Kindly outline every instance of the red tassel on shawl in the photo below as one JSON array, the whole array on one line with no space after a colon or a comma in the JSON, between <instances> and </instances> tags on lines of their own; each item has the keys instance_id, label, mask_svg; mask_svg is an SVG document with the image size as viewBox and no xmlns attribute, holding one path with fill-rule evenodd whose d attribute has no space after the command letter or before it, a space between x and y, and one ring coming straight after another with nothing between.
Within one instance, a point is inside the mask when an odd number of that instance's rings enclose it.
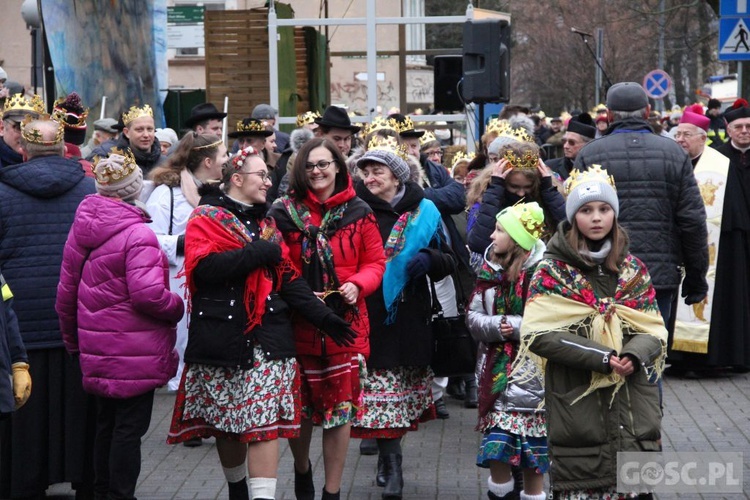
<instances>
[{"instance_id":1,"label":"red tassel on shawl","mask_svg":"<svg viewBox=\"0 0 750 500\"><path fill-rule=\"evenodd\" d=\"M187 225L185 243L185 266L183 272L189 294L193 294L196 290L193 274L199 262L209 254L240 249L253 241L244 226L234 215L220 208L208 206L200 206L193 213ZM266 267L257 268L248 275L245 282L245 293L243 299L248 319L245 331L247 333L260 324L265 310L265 300L274 290L274 281L276 292L280 287L284 273L295 270L289 259L289 251L277 231L271 218L261 222L261 237L280 244L282 249L282 260L280 264L271 269ZM275 273L275 280L271 273Z\"/></svg>"}]
</instances>

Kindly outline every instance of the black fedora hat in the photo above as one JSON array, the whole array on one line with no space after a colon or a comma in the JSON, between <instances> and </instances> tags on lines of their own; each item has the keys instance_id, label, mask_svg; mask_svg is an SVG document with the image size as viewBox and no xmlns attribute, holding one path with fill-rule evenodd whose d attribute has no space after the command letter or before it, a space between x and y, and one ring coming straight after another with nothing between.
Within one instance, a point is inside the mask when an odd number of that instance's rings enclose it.
<instances>
[{"instance_id":1,"label":"black fedora hat","mask_svg":"<svg viewBox=\"0 0 750 500\"><path fill-rule=\"evenodd\" d=\"M236 123L235 131L227 134L229 138L234 138L250 136L260 136L267 137L273 134L274 130L267 130L266 127L261 120L250 118L246 118Z\"/></svg>"},{"instance_id":2,"label":"black fedora hat","mask_svg":"<svg viewBox=\"0 0 750 500\"><path fill-rule=\"evenodd\" d=\"M393 113L387 116L390 119L394 119L398 123L399 131L399 136L406 138L420 138L425 134L425 130L415 130L413 121L408 117L402 114L398 113Z\"/></svg>"},{"instance_id":3,"label":"black fedora hat","mask_svg":"<svg viewBox=\"0 0 750 500\"><path fill-rule=\"evenodd\" d=\"M353 125L347 113L343 108L336 106L328 106L321 117L314 120L315 123L321 126L350 130L354 134L358 133L361 129L361 127Z\"/></svg>"},{"instance_id":4,"label":"black fedora hat","mask_svg":"<svg viewBox=\"0 0 750 500\"><path fill-rule=\"evenodd\" d=\"M220 112L213 103L204 103L196 105L192 108L190 116L184 123L184 128L191 129L197 124L203 121L213 119L223 120L228 114Z\"/></svg>"}]
</instances>

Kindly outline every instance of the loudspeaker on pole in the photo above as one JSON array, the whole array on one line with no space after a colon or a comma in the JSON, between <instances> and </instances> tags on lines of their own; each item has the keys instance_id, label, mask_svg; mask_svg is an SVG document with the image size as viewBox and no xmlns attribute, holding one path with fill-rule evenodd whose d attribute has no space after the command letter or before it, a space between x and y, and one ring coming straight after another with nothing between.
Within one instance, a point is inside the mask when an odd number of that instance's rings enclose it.
<instances>
[{"instance_id":1,"label":"loudspeaker on pole","mask_svg":"<svg viewBox=\"0 0 750 500\"><path fill-rule=\"evenodd\" d=\"M458 86L462 76L462 55L445 55L434 57L434 108L436 112L451 112L461 110L465 107L460 98Z\"/></svg>"},{"instance_id":2,"label":"loudspeaker on pole","mask_svg":"<svg viewBox=\"0 0 750 500\"><path fill-rule=\"evenodd\" d=\"M466 20L463 31L463 55L462 59L463 73L462 93L464 102L487 103L508 102L510 98L510 25L508 21L498 19Z\"/></svg>"}]
</instances>

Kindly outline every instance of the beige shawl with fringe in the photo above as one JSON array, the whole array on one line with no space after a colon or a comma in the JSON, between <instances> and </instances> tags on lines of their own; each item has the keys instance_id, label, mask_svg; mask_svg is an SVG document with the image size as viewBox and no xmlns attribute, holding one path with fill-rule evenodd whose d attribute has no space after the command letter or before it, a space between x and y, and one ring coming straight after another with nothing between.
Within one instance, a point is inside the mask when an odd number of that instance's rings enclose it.
<instances>
[{"instance_id":1,"label":"beige shawl with fringe","mask_svg":"<svg viewBox=\"0 0 750 500\"><path fill-rule=\"evenodd\" d=\"M522 366L522 361L526 356L538 364L543 378L545 360L531 353L529 348L539 336L561 331L583 332L585 337L602 345L607 350L621 352L623 345L623 333L651 335L659 339L663 349L652 365L644 367L649 378L655 373L660 376L663 370L666 353L667 332L656 305L654 289L644 265L630 254L623 263L614 297L597 298L590 283L579 270L560 261L544 260L538 266L532 281L529 298L526 304L521 331L522 343L512 370L511 376ZM571 404L575 403L597 389L615 386L612 398L626 380L614 372L608 374L592 372L591 383L588 389Z\"/></svg>"}]
</instances>

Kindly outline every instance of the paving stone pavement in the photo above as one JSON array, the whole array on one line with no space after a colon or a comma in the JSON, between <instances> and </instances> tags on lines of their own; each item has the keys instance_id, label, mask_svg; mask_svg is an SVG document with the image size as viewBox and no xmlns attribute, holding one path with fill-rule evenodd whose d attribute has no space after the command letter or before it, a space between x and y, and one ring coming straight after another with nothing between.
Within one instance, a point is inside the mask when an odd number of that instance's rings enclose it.
<instances>
[{"instance_id":1,"label":"paving stone pavement","mask_svg":"<svg viewBox=\"0 0 750 500\"><path fill-rule=\"evenodd\" d=\"M663 421L663 444L665 451L738 451L744 453L743 478L744 494L730 495L658 495L659 500L678 498L730 499L750 498L750 374L733 374L720 377L695 380L667 377L664 384L665 415ZM463 409L461 401L447 400L451 418L425 423L418 432L408 434L404 442L404 498L416 500L437 499L486 499L486 472L474 465L480 435L474 431L477 410ZM174 396L160 389L156 395L151 425L142 445L142 469L136 495L142 500L191 499L226 499L228 495L213 440L208 440L199 448L166 445L165 440L171 417ZM382 490L374 482L377 456L359 456L358 447L359 441L353 440L348 453L341 498L360 500L380 499ZM282 440L277 492L277 499L293 499L292 457L286 442ZM320 429L315 430L311 454L317 491L321 492L323 479ZM51 486L47 496L69 494L71 490L68 484Z\"/></svg>"}]
</instances>

